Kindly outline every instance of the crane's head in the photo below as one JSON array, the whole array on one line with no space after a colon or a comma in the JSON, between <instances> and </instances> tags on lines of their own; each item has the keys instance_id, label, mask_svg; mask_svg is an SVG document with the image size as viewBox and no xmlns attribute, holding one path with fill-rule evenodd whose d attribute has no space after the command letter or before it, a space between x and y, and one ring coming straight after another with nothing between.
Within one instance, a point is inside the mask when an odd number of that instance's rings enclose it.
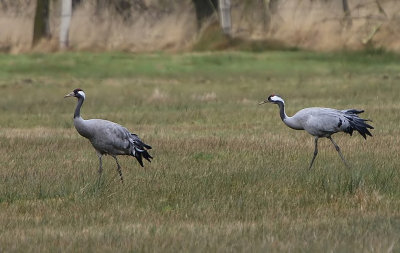
<instances>
[{"instance_id":1,"label":"crane's head","mask_svg":"<svg viewBox=\"0 0 400 253\"><path fill-rule=\"evenodd\" d=\"M268 98L258 104L260 105L264 104L268 102L276 104L279 103L284 103L284 101L279 95L275 95L273 94L268 97Z\"/></svg>"},{"instance_id":2,"label":"crane's head","mask_svg":"<svg viewBox=\"0 0 400 253\"><path fill-rule=\"evenodd\" d=\"M77 97L78 99L81 98L85 99L85 94L83 90L79 88L78 88L74 90L70 93L64 96L64 98L71 97Z\"/></svg>"}]
</instances>

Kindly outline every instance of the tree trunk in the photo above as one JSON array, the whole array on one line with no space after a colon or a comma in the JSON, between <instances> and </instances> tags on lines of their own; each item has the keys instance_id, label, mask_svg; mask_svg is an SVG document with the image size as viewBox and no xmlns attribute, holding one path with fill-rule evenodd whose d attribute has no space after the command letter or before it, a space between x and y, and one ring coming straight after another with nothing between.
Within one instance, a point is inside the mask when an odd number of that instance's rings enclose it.
<instances>
[{"instance_id":1,"label":"tree trunk","mask_svg":"<svg viewBox=\"0 0 400 253\"><path fill-rule=\"evenodd\" d=\"M32 45L34 46L40 39L44 38L48 38L52 35L50 34L49 21L49 0L37 0L36 5L35 15L34 22L33 36Z\"/></svg>"},{"instance_id":2,"label":"tree trunk","mask_svg":"<svg viewBox=\"0 0 400 253\"><path fill-rule=\"evenodd\" d=\"M72 0L62 0L61 13L61 19L60 32L59 43L60 49L64 49L68 48L69 44L69 31L71 18L72 12Z\"/></svg>"},{"instance_id":3,"label":"tree trunk","mask_svg":"<svg viewBox=\"0 0 400 253\"><path fill-rule=\"evenodd\" d=\"M348 0L342 0L343 9L344 13L344 16L345 28L350 28L352 25L351 12L348 4Z\"/></svg>"},{"instance_id":4,"label":"tree trunk","mask_svg":"<svg viewBox=\"0 0 400 253\"><path fill-rule=\"evenodd\" d=\"M263 24L263 28L264 32L269 30L270 25L271 21L271 13L269 9L269 7L267 3L268 0L259 0L260 2L260 8L262 12Z\"/></svg>"},{"instance_id":5,"label":"tree trunk","mask_svg":"<svg viewBox=\"0 0 400 253\"><path fill-rule=\"evenodd\" d=\"M198 29L200 29L202 25L203 21L210 17L215 13L217 12L218 6L218 0L192 0L193 3L195 8L197 20Z\"/></svg>"},{"instance_id":6,"label":"tree trunk","mask_svg":"<svg viewBox=\"0 0 400 253\"><path fill-rule=\"evenodd\" d=\"M269 0L268 8L272 15L277 14L278 10L278 1L280 0Z\"/></svg>"},{"instance_id":7,"label":"tree trunk","mask_svg":"<svg viewBox=\"0 0 400 253\"><path fill-rule=\"evenodd\" d=\"M229 0L219 0L220 18L220 23L224 34L230 37L231 35L231 1Z\"/></svg>"}]
</instances>

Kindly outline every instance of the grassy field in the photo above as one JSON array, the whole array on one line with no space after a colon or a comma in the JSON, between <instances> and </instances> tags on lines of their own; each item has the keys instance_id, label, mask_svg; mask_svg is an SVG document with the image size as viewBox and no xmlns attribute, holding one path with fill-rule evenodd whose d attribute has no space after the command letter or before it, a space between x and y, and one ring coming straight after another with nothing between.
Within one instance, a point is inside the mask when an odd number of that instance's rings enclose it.
<instances>
[{"instance_id":1,"label":"grassy field","mask_svg":"<svg viewBox=\"0 0 400 253\"><path fill-rule=\"evenodd\" d=\"M171 55L165 54L142 55L118 53L68 53L44 55L0 55L0 252L116 252L216 252L400 252L400 99L400 56L382 52L319 54L308 52L279 52L257 53L233 52ZM256 105L273 92L285 97L289 116L304 107L321 106L341 109L356 108L366 110L362 116L373 120L373 137L365 141L358 133L353 135L338 134L334 137L352 168L346 169L329 140L321 138L318 156L312 170L307 169L313 153L313 137L304 132L289 129L280 120L277 106L269 104L261 106ZM103 159L104 175L99 181L97 172L98 159L90 143L75 131L72 120L76 100L62 97L78 86L87 92L81 115L85 118L103 118L120 123L139 135L145 142L153 146L153 162L142 169L132 157L119 157L126 183L120 183L114 160L110 157Z\"/></svg>"}]
</instances>

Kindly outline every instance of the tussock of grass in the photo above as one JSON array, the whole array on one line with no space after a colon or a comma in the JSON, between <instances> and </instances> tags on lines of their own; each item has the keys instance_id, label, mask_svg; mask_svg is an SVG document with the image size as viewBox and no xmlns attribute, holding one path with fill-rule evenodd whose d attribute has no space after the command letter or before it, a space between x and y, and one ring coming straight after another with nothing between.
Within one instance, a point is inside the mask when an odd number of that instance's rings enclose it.
<instances>
[{"instance_id":1,"label":"tussock of grass","mask_svg":"<svg viewBox=\"0 0 400 253\"><path fill-rule=\"evenodd\" d=\"M256 40L237 37L231 38L225 35L221 32L221 28L219 22L215 22L210 24L203 28L194 44L192 46L193 51L207 51L230 50L238 50L252 52L262 52L268 50L283 50L294 51L298 50L298 48L287 46L283 40L270 39Z\"/></svg>"},{"instance_id":2,"label":"tussock of grass","mask_svg":"<svg viewBox=\"0 0 400 253\"><path fill-rule=\"evenodd\" d=\"M0 101L0 238L0 250L5 251L122 251L273 251L317 251L398 251L400 197L399 158L400 151L398 85L398 57L386 53L376 54L349 53L337 54L317 54L306 52L276 52L257 54L236 52L174 55L133 55L117 53L96 54L78 53L39 55L0 56L0 88L3 95ZM280 120L276 105L256 105L272 92L285 97L289 116L303 107L318 106L365 109L364 117L372 119L374 137L365 141L356 134L352 137L342 134L334 135L352 169L346 169L328 139L320 141L319 154L312 170L307 169L313 150L313 138L306 133L289 129ZM84 89L88 97L81 111L84 118L105 118L122 124L153 146L154 161L142 169L132 158L120 157L125 184L121 184L112 158L106 157L103 164L104 174L99 180L97 172L98 161L92 146L73 129L72 117L76 101L62 97L76 87Z\"/></svg>"}]
</instances>

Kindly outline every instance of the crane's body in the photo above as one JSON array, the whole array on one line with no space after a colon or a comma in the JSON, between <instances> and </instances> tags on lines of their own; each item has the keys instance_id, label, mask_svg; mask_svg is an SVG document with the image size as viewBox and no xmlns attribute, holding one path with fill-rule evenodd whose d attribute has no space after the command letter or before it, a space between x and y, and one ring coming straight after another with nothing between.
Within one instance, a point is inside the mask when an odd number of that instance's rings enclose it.
<instances>
[{"instance_id":1,"label":"crane's body","mask_svg":"<svg viewBox=\"0 0 400 253\"><path fill-rule=\"evenodd\" d=\"M80 135L88 139L96 150L98 152L102 154L126 155L130 155L136 152L135 147L135 143L139 143L141 142L137 135L131 133L124 127L116 123L107 120L97 119L93 119L85 120L80 117L74 119L74 125ZM144 147L148 148L151 146L141 143Z\"/></svg>"},{"instance_id":2,"label":"crane's body","mask_svg":"<svg viewBox=\"0 0 400 253\"><path fill-rule=\"evenodd\" d=\"M137 135L129 132L126 128L116 123L107 120L99 119L92 119L84 120L80 115L80 109L85 98L85 93L80 89L75 89L74 91L64 97L78 97L78 103L74 115L74 125L79 134L89 140L96 151L99 158L99 172L101 175L102 169L102 155L111 155L115 160L117 164L117 169L120 175L122 181L123 181L122 172L116 156L119 155L129 155L134 156L143 168L143 164L142 157L151 162L152 156L146 151L152 147L144 143L143 143Z\"/></svg>"},{"instance_id":3,"label":"crane's body","mask_svg":"<svg viewBox=\"0 0 400 253\"><path fill-rule=\"evenodd\" d=\"M286 117L283 121L290 127L297 130L305 130L310 134L314 136L323 137L328 137L333 134L339 132L343 132L351 134L354 129L351 124L359 117L355 114L363 111L351 110L338 110L329 108L313 107L310 108L306 108L299 111L291 117ZM367 133L363 131L360 133L363 135Z\"/></svg>"},{"instance_id":4,"label":"crane's body","mask_svg":"<svg viewBox=\"0 0 400 253\"><path fill-rule=\"evenodd\" d=\"M291 117L287 116L285 110L285 102L279 95L271 95L264 101L259 104L263 104L267 102L273 103L278 105L280 110L280 116L283 122L289 127L296 130L304 130L315 137L315 146L314 155L309 168L311 168L318 152L317 144L318 138L325 137L331 140L343 161L348 166L342 154L338 145L333 140L331 136L332 135L338 132L344 132L352 135L353 131L356 130L366 139L366 135L372 136L368 129L373 129L373 127L366 123L367 120L361 118L357 115L365 111L355 109L341 110L317 107L306 108L299 111Z\"/></svg>"}]
</instances>

